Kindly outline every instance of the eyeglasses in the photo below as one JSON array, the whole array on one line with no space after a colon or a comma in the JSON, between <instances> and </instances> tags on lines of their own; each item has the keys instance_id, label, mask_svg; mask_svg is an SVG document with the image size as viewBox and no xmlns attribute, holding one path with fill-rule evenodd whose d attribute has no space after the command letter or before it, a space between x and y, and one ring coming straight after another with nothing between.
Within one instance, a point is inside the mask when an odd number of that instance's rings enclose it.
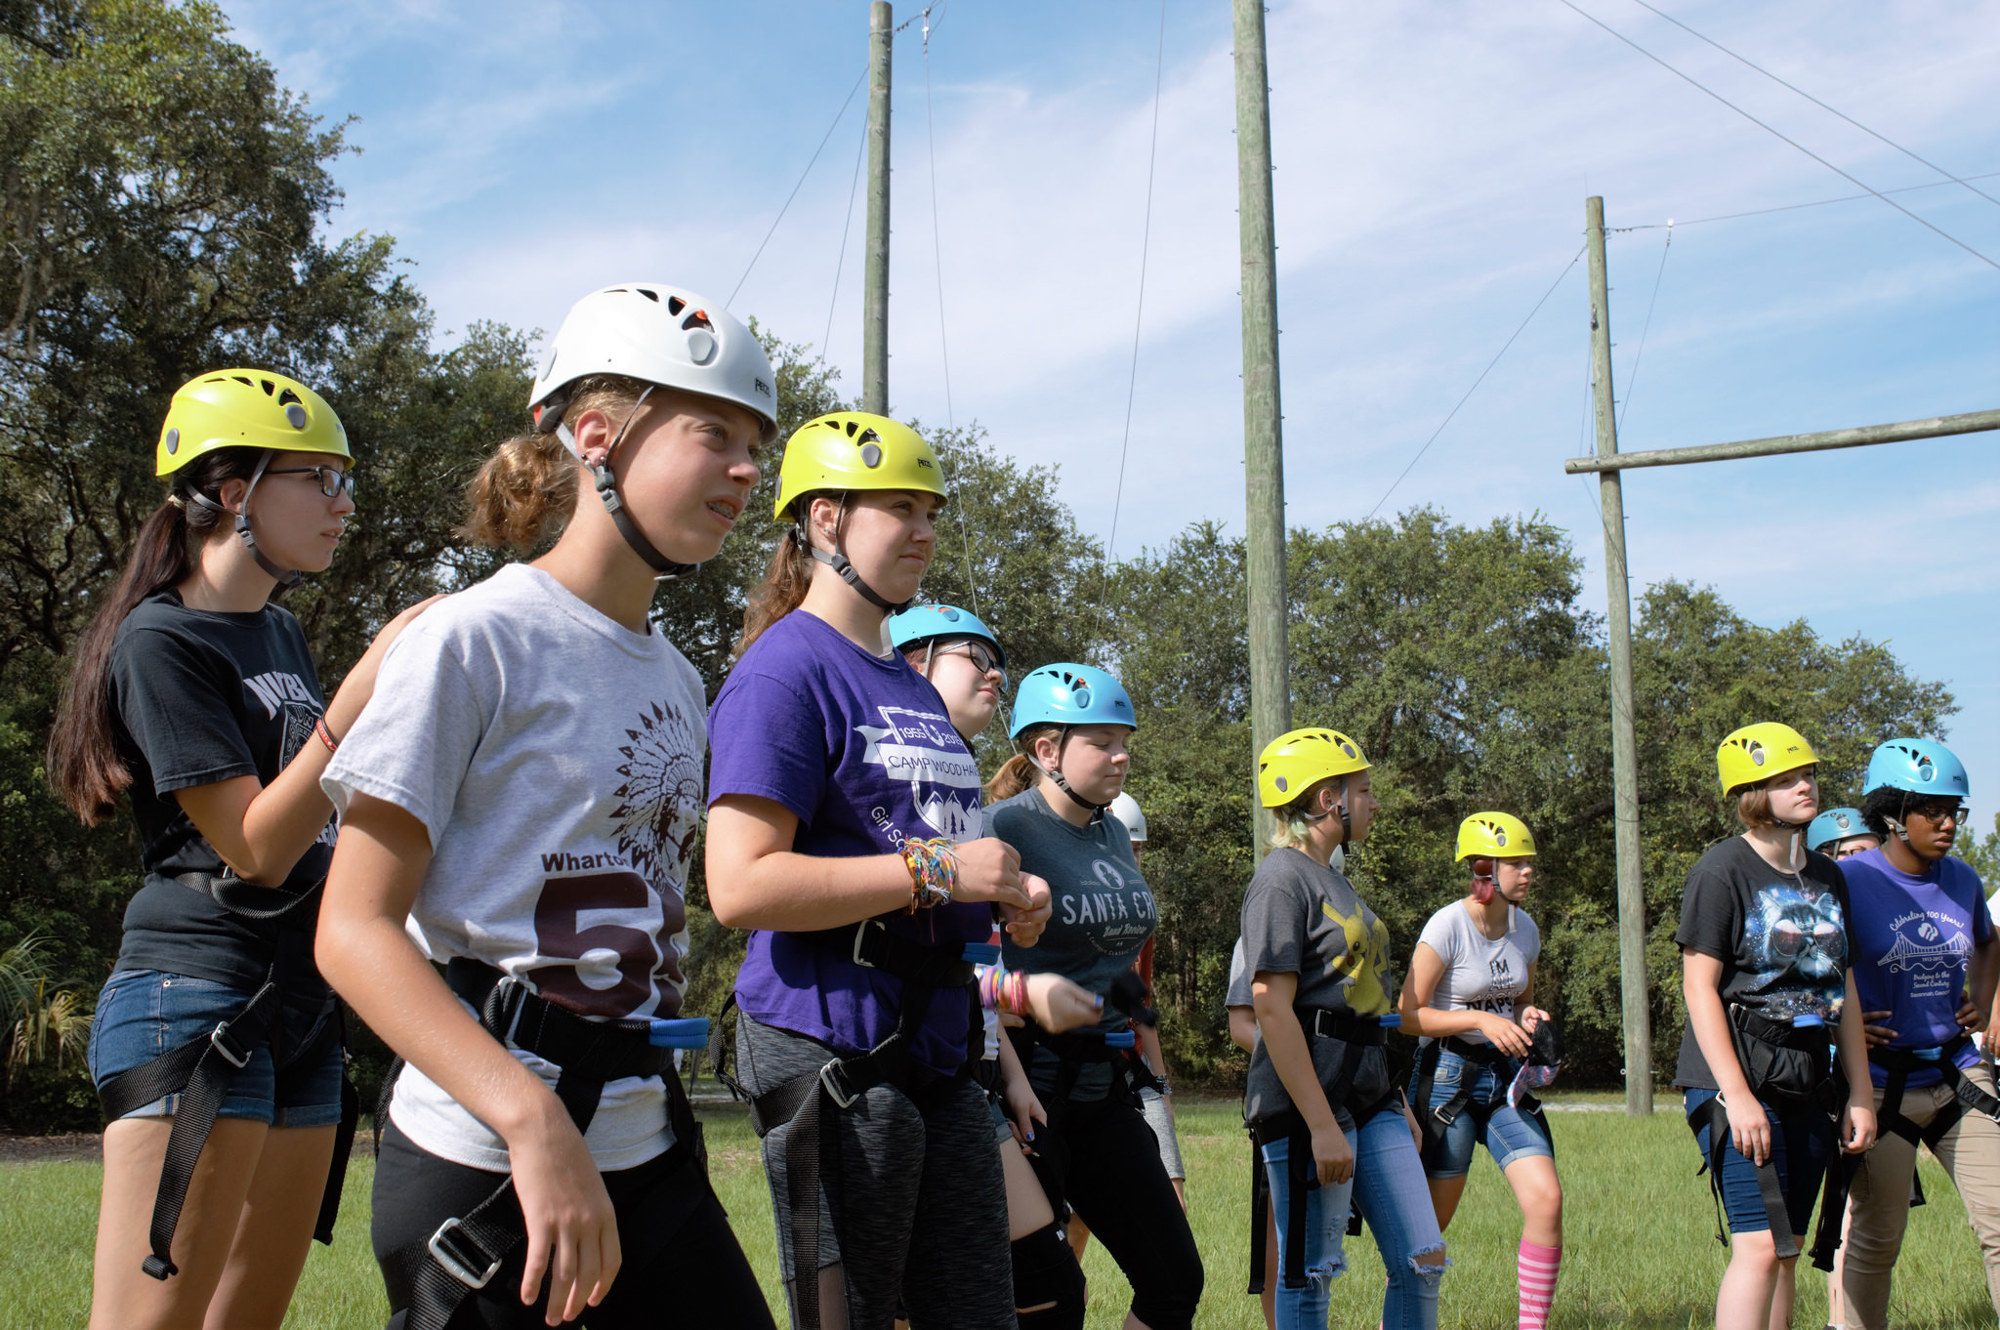
<instances>
[{"instance_id":1,"label":"eyeglasses","mask_svg":"<svg viewBox=\"0 0 2000 1330\"><path fill-rule=\"evenodd\" d=\"M997 673L999 677L999 687L1002 692L1008 691L1009 683L1007 673L989 649L978 642L966 641L935 649L933 655L964 654L981 675Z\"/></svg>"},{"instance_id":2,"label":"eyeglasses","mask_svg":"<svg viewBox=\"0 0 2000 1330\"><path fill-rule=\"evenodd\" d=\"M311 475L315 477L320 491L324 497L331 499L344 493L351 499L354 493L355 478L353 472L327 466L298 468L270 469L265 472L266 476L289 475Z\"/></svg>"},{"instance_id":3,"label":"eyeglasses","mask_svg":"<svg viewBox=\"0 0 2000 1330\"><path fill-rule=\"evenodd\" d=\"M1967 809L1964 805L1955 803L1950 805L1921 806L1911 809L1911 814L1923 817L1934 824L1940 824L1949 821L1958 826L1963 826L1968 813Z\"/></svg>"}]
</instances>

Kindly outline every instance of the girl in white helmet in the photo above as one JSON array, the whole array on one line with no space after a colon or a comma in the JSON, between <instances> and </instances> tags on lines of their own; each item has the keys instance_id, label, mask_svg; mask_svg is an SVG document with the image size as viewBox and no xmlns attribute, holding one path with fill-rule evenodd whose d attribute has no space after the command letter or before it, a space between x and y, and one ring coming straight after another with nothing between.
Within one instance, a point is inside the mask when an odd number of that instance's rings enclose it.
<instances>
[{"instance_id":1,"label":"girl in white helmet","mask_svg":"<svg viewBox=\"0 0 2000 1330\"><path fill-rule=\"evenodd\" d=\"M1721 789L1745 831L1711 846L1688 874L1677 938L1683 960L1683 989L1688 1014L1675 1081L1685 1091L1688 1118L1730 1233L1731 1258L1717 1294L1717 1330L1757 1330L1790 1324L1798 1257L1834 1146L1857 1155L1873 1144L1876 1127L1860 1006L1850 965L1849 901L1843 871L1825 856L1803 848L1800 836L1817 811L1816 755L1803 736L1787 725L1765 721L1728 734L1716 752ZM1836 1102L1829 1033L1848 1082L1846 1105Z\"/></svg>"},{"instance_id":2,"label":"girl in white helmet","mask_svg":"<svg viewBox=\"0 0 2000 1330\"><path fill-rule=\"evenodd\" d=\"M693 1325L770 1326L770 1311L708 1182L700 1132L673 1068L673 1047L701 1040L679 1016L686 980L685 882L703 805L704 689L692 665L649 621L659 581L716 554L759 479L758 449L775 435L771 368L750 330L697 295L662 283L629 283L586 295L567 316L530 391L534 432L505 442L472 484L470 536L531 552L560 528L552 548L444 601L385 660L376 700L345 739L322 781L349 828L331 869L317 950L326 975L407 1064L395 1082L375 1176L373 1236L396 1326L657 1325L666 1307Z\"/></svg>"},{"instance_id":3,"label":"girl in white helmet","mask_svg":"<svg viewBox=\"0 0 2000 1330\"><path fill-rule=\"evenodd\" d=\"M1457 861L1471 864L1470 894L1434 913L1422 930L1400 1000L1403 1033L1424 1037L1411 1083L1410 1102L1424 1133L1423 1160L1440 1231L1447 1230L1463 1195L1475 1146L1483 1143L1512 1189L1525 1221L1516 1259L1520 1330L1544 1330L1560 1270L1562 1197L1547 1120L1531 1097L1521 1098L1514 1088L1545 1012L1530 1005L1540 948L1539 928L1522 907L1532 883L1536 842L1524 822L1505 812L1481 812L1465 819L1458 832Z\"/></svg>"},{"instance_id":4,"label":"girl in white helmet","mask_svg":"<svg viewBox=\"0 0 2000 1330\"><path fill-rule=\"evenodd\" d=\"M1046 1113L1002 1028L1033 1019L1046 1028L1064 1030L1096 1020L1102 1003L1080 987L1057 974L1017 975L998 965L979 967L982 999L986 1008L984 1055L979 1074L993 1096L996 1132L1005 1178L1016 1310L1022 1330L1069 1330L1082 1325L1085 1309L1085 1279L1050 1198L1030 1163L1039 1125L1046 1130ZM1003 652L998 640L975 615L953 606L924 604L890 616L891 641L909 664L936 687L956 730L969 744L990 725L1008 683Z\"/></svg>"},{"instance_id":5,"label":"girl in white helmet","mask_svg":"<svg viewBox=\"0 0 2000 1330\"><path fill-rule=\"evenodd\" d=\"M93 1327L271 1324L282 1320L314 1235L330 1242L352 1127L337 1004L311 960L312 921L338 823L317 782L333 747L369 699L383 653L416 609L387 626L327 703L297 619L269 600L274 590L328 566L353 507L348 439L332 408L305 384L265 370L236 369L200 376L175 392L156 450L156 473L169 478L170 492L144 524L120 579L84 633L52 733L48 766L54 787L88 825L113 814L120 792L129 793L146 878L126 911L120 958L97 1003L88 1060L108 1117L91 1318Z\"/></svg>"},{"instance_id":6,"label":"girl in white helmet","mask_svg":"<svg viewBox=\"0 0 2000 1330\"><path fill-rule=\"evenodd\" d=\"M973 964L989 957L996 905L1016 936L1038 935L1048 904L1030 902L1013 849L985 835L976 763L935 689L893 652L884 627L887 614L912 602L935 549L933 520L945 497L937 458L915 431L879 415L840 411L804 424L787 442L775 512L790 524L746 616L739 657L713 705L706 882L718 921L753 931L736 984L738 1065L760 1135L795 1324L887 1330L902 1299L914 1327L1009 1327L1015 1324L1002 1173L985 1096L971 1074L984 1035Z\"/></svg>"}]
</instances>

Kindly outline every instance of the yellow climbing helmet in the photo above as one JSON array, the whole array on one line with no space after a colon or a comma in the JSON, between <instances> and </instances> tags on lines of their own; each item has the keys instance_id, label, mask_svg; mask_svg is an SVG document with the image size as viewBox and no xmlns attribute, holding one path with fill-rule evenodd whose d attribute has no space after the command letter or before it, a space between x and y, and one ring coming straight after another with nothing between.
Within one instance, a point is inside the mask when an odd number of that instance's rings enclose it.
<instances>
[{"instance_id":1,"label":"yellow climbing helmet","mask_svg":"<svg viewBox=\"0 0 2000 1330\"><path fill-rule=\"evenodd\" d=\"M1816 764L1817 758L1811 746L1800 733L1783 723L1761 722L1742 727L1728 735L1717 750L1718 771L1722 792L1728 795L1781 774Z\"/></svg>"},{"instance_id":2,"label":"yellow climbing helmet","mask_svg":"<svg viewBox=\"0 0 2000 1330\"><path fill-rule=\"evenodd\" d=\"M1521 820L1506 812L1476 812L1461 823L1458 833L1456 860L1461 861L1471 857L1494 858L1517 858L1534 856L1537 852L1533 834Z\"/></svg>"},{"instance_id":3,"label":"yellow climbing helmet","mask_svg":"<svg viewBox=\"0 0 2000 1330\"><path fill-rule=\"evenodd\" d=\"M864 412L842 411L823 415L801 426L788 440L781 467L775 515L783 519L799 496L820 491L863 491L902 490L926 492L946 499L941 469L933 450L914 430L889 418Z\"/></svg>"},{"instance_id":4,"label":"yellow climbing helmet","mask_svg":"<svg viewBox=\"0 0 2000 1330\"><path fill-rule=\"evenodd\" d=\"M1369 769L1370 765L1359 745L1341 732L1322 728L1301 728L1284 733L1266 745L1259 757L1257 779L1260 801L1265 808L1277 808L1288 805L1318 781Z\"/></svg>"},{"instance_id":5,"label":"yellow climbing helmet","mask_svg":"<svg viewBox=\"0 0 2000 1330\"><path fill-rule=\"evenodd\" d=\"M230 369L196 377L174 393L156 448L156 476L171 475L196 458L219 449L237 447L324 454L352 460L344 428L331 406L309 387L289 377L266 370Z\"/></svg>"}]
</instances>

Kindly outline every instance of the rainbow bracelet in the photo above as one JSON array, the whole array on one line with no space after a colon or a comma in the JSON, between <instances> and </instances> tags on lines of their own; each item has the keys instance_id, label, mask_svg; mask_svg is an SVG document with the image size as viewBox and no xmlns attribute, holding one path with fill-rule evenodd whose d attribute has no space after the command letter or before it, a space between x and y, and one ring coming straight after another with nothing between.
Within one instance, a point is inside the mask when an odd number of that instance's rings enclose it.
<instances>
[{"instance_id":1,"label":"rainbow bracelet","mask_svg":"<svg viewBox=\"0 0 2000 1330\"><path fill-rule=\"evenodd\" d=\"M957 860L950 841L944 838L925 840L911 837L904 840L900 848L900 854L912 877L912 896L908 912L952 902L956 886Z\"/></svg>"}]
</instances>

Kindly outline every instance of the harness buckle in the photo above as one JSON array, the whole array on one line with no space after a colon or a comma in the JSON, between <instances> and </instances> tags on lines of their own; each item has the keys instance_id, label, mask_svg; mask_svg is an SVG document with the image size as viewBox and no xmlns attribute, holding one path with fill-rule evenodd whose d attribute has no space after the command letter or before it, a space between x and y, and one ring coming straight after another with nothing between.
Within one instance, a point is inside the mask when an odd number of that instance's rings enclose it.
<instances>
[{"instance_id":1,"label":"harness buckle","mask_svg":"<svg viewBox=\"0 0 2000 1330\"><path fill-rule=\"evenodd\" d=\"M253 1051L244 1047L234 1036L228 1021L218 1022L210 1037L210 1042L215 1051L236 1069L240 1070L246 1067Z\"/></svg>"},{"instance_id":2,"label":"harness buckle","mask_svg":"<svg viewBox=\"0 0 2000 1330\"><path fill-rule=\"evenodd\" d=\"M445 1220L426 1242L427 1250L452 1277L473 1290L484 1289L503 1263L502 1258L493 1256L466 1232L460 1218L452 1217ZM478 1267L485 1261L483 1271Z\"/></svg>"},{"instance_id":3,"label":"harness buckle","mask_svg":"<svg viewBox=\"0 0 2000 1330\"><path fill-rule=\"evenodd\" d=\"M875 919L869 919L861 922L856 928L852 955L854 963L865 968L879 968L872 962L868 960L862 955L869 935L868 931L871 927L880 930L886 935L886 925Z\"/></svg>"},{"instance_id":4,"label":"harness buckle","mask_svg":"<svg viewBox=\"0 0 2000 1330\"><path fill-rule=\"evenodd\" d=\"M861 1096L862 1092L846 1086L842 1063L838 1058L825 1063L820 1070L819 1077L822 1087L837 1107L844 1110L850 1108Z\"/></svg>"}]
</instances>

